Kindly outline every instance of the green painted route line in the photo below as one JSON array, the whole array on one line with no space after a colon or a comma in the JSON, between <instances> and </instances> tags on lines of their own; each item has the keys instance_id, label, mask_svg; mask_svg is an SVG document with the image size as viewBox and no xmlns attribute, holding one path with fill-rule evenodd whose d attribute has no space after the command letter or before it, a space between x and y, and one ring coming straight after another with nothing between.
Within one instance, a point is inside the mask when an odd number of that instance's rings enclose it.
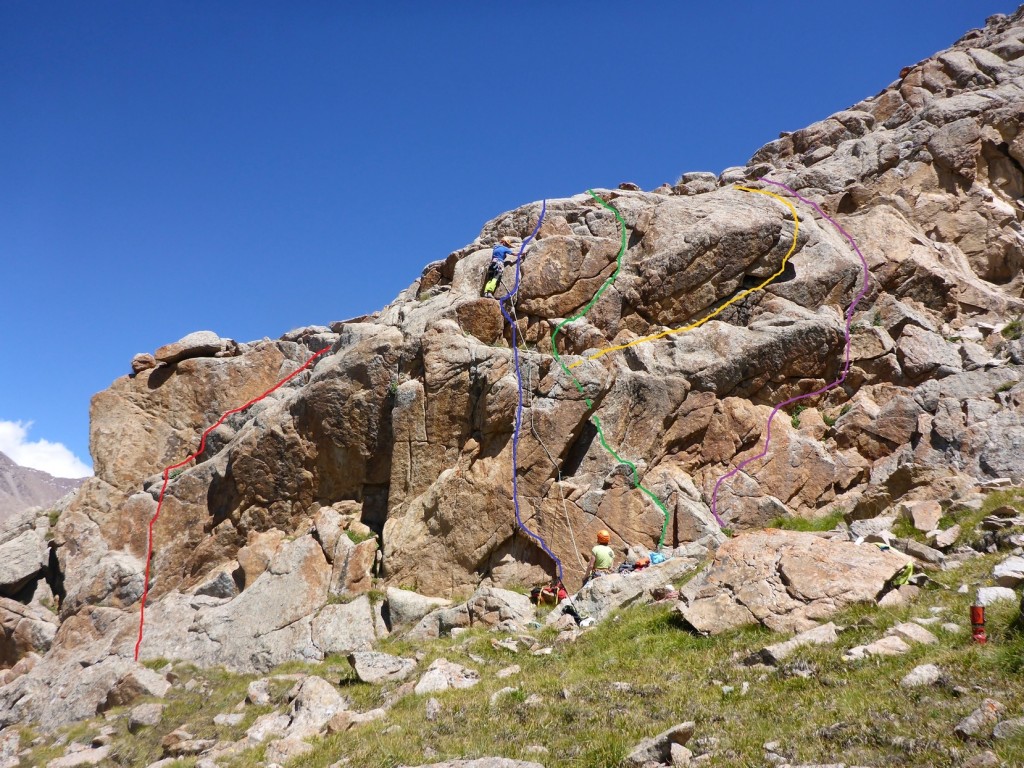
<instances>
[{"instance_id":1,"label":"green painted route line","mask_svg":"<svg viewBox=\"0 0 1024 768\"><path fill-rule=\"evenodd\" d=\"M576 314L559 322L551 336L552 353L562 370L568 375L579 392L583 396L588 409L593 409L593 402L586 395L583 385L562 360L557 348L557 338L565 326L584 317L593 307L607 288L613 283L621 271L623 258L627 248L627 239L626 222L618 210L595 194L591 189L587 192L600 205L613 213L619 223L621 231L621 244L616 259L616 269L602 284L589 302ZM651 499L662 512L664 516L664 521L658 547L663 546L669 518L669 511L654 493L640 483L636 465L620 457L607 443L598 417L594 414L591 419L597 429L601 445L621 464L625 464L631 468L633 477L633 485Z\"/></svg>"}]
</instances>

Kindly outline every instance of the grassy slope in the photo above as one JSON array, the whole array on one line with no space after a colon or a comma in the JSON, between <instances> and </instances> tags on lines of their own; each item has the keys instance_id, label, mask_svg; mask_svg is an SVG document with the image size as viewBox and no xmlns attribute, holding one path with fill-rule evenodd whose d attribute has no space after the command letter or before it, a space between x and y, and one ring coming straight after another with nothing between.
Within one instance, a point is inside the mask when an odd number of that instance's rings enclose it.
<instances>
[{"instance_id":1,"label":"grassy slope","mask_svg":"<svg viewBox=\"0 0 1024 768\"><path fill-rule=\"evenodd\" d=\"M1011 603L988 611L993 642L985 647L969 643L967 630L956 637L934 630L941 638L939 647L915 647L908 656L848 663L841 659L843 649L874 639L899 620L928 614L929 606L944 606L948 617L966 627L968 598L951 590L933 590L911 609L855 608L839 616L839 623L854 625L834 648L805 649L793 658L816 667L816 678L806 679L783 672L740 667L736 661L776 638L762 630L748 629L712 639L700 639L679 629L667 607L632 609L549 657L534 657L493 651L486 636L475 636L463 647L450 642L429 649L425 663L439 654L480 669L484 679L475 689L442 694L443 714L433 723L426 721L423 698L411 696L397 705L387 721L321 741L316 752L294 764L320 768L347 755L355 766L383 766L432 762L423 755L429 745L441 758L495 754L530 759L526 746L543 745L550 753L538 759L546 766L615 766L634 743L684 719L697 721L697 736L718 738L716 766L763 766L763 743L780 740L796 762L835 762L870 765L946 766L960 764L953 755L980 752L980 746L960 744L951 729L989 694L1006 704L1011 716L1024 714L1024 688L1021 677L1024 637L1010 627L1017 610ZM949 673L949 684L917 691L903 691L897 683L915 664L935 662ZM998 743L995 751L1010 765L1024 764L1024 741ZM514 660L524 671L509 680L498 680L492 673ZM509 684L521 690L489 708L489 694ZM992 557L968 566L978 574L990 568ZM540 706L528 706L524 700L533 693L543 697ZM487 660L483 667L467 659L467 651ZM615 682L629 682L629 692L615 691ZM384 728L399 723L402 731L383 735ZM725 695L716 680L736 688ZM751 686L745 696L739 693L744 680ZM971 690L963 695L953 690L957 685Z\"/></svg>"},{"instance_id":2,"label":"grassy slope","mask_svg":"<svg viewBox=\"0 0 1024 768\"><path fill-rule=\"evenodd\" d=\"M909 609L852 608L839 616L837 622L851 627L834 647L801 650L781 671L739 666L738 659L778 638L761 629L748 629L705 640L680 629L667 606L632 608L547 657L492 649L487 633L417 645L398 641L384 643L390 652L426 652L421 668L439 655L481 670L482 682L474 688L437 695L444 708L435 722L426 721L424 697L410 696L397 703L387 719L318 741L316 751L292 763L305 768L321 768L347 756L353 766L385 767L422 764L441 758L498 755L538 760L547 766L614 766L636 741L686 719L697 721L697 752L704 736L717 738L715 766L762 766L764 742L777 739L797 762L843 762L862 765L953 766L983 746L962 744L952 735L953 726L990 694L1008 706L1008 716L1024 716L1024 635L1013 626L1017 607L1009 603L989 609L990 644L978 647L967 639L968 596L954 591L961 581L980 582L1001 556L986 556L953 573L937 575L953 589L931 588ZM212 717L242 701L249 677L179 667L181 678L207 680L208 692L173 689L162 726L129 736L124 719L117 720L116 755L120 765L146 765L160 756L159 740L170 730L182 725L199 738L238 739L256 716L272 709L248 707L246 720L237 727L213 727ZM944 618L957 621L966 631L954 637L934 627L940 646L915 646L908 656L848 663L841 659L843 649L878 638L890 625L913 616L928 616L930 606L945 607ZM345 661L331 658L320 665L291 665L280 672L310 671L340 684L359 710L380 704L380 689L353 681ZM897 683L914 665L935 662L948 672L949 684L909 692ZM1024 739L995 743L993 748L1008 765L1024 765ZM490 694L509 684L520 690L489 707ZM502 681L494 672L513 662L522 666L522 673ZM814 667L816 676L808 679L791 674L795 661ZM104 723L75 725L72 737L85 738ZM232 765L251 765L262 756L259 749L237 759ZM63 750L39 750L32 757L39 764ZM290 681L276 683L277 701L283 705ZM550 753L537 756L525 751L530 744L544 746ZM536 693L543 701L529 706L526 699ZM735 692L723 694L720 684L735 686ZM615 683L629 683L628 691L616 690ZM750 683L747 695L739 694L743 682ZM471 660L469 653L484 659L483 665ZM382 732L398 724L400 731Z\"/></svg>"},{"instance_id":3,"label":"grassy slope","mask_svg":"<svg viewBox=\"0 0 1024 768\"><path fill-rule=\"evenodd\" d=\"M932 574L943 585L928 587L914 606L895 610L862 605L842 612L834 621L848 627L834 647L801 649L779 670L743 667L738 661L779 637L755 627L712 638L699 638L681 629L667 606L639 607L625 611L547 657L493 649L489 634L475 631L459 638L417 644L386 640L381 650L402 654L425 653L420 670L440 656L480 670L482 681L475 688L439 694L443 712L432 723L426 719L425 697L409 696L397 703L386 719L317 741L315 751L291 763L298 768L324 768L345 757L353 767L380 768L428 763L447 758L495 755L535 760L550 768L615 766L636 742L683 720L696 720L695 753L709 749L708 736L717 739L715 766L764 766L763 743L778 740L795 764L842 762L852 765L955 766L986 747L994 750L1007 765L1024 765L1024 737L992 743L961 743L952 727L990 695L1007 706L1006 717L1024 717L1024 631L1017 624L1017 605L1006 603L988 608L989 645L979 646L969 640L968 608L972 595L956 593L959 584L988 585L993 565L1006 555L981 556L956 571ZM200 738L238 739L257 716L273 709L246 707L246 720L237 727L212 726L213 715L231 710L243 697L249 677L176 666L179 676L207 682L207 691L172 688L162 725L129 736L124 718L112 721L117 729L115 756L119 764L144 766L160 757L159 739L180 725ZM842 651L877 638L896 622L929 615L932 607L942 608L941 620L957 622L964 630L956 636L930 626L940 641L937 646L915 646L907 656L844 662ZM331 658L318 665L289 664L278 673L307 671L339 684L360 712L381 704L383 690L355 681L344 659ZM948 680L939 686L904 691L897 683L909 670L921 663L936 663L946 671ZM72 727L67 740L87 738L105 723L101 719ZM40 764L64 751L43 745L34 752L31 764ZM262 758L262 748L238 757L231 765L248 766ZM513 662L523 667L520 674L501 680L494 673ZM291 681L275 682L276 703L283 707ZM490 707L491 694L508 685L519 689ZM1020 498L993 493L985 509ZM810 679L793 674L800 666L816 670ZM536 633L542 643L550 644L554 635L547 630ZM527 752L531 744L546 747L547 755ZM540 703L526 703L536 693ZM722 684L736 689L724 694Z\"/></svg>"}]
</instances>

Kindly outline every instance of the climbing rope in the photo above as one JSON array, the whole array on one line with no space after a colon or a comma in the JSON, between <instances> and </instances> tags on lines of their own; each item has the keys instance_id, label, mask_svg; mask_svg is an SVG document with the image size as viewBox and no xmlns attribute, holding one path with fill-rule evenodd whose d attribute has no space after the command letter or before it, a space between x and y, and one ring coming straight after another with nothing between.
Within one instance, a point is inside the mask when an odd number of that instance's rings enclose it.
<instances>
[{"instance_id":1,"label":"climbing rope","mask_svg":"<svg viewBox=\"0 0 1024 768\"><path fill-rule=\"evenodd\" d=\"M512 491L516 523L525 534L538 543L541 549L555 562L558 582L563 581L563 569L561 561L551 550L542 537L528 528L523 522L520 509L518 487L518 446L522 422L523 398L523 388L518 345L518 327L505 304L512 306L520 285L522 256L526 246L537 234L546 213L546 201L543 201L540 215L532 233L521 243L516 262L515 282L513 288L499 299L500 310L511 327L513 360L518 391L516 412L513 435L512 452Z\"/></svg>"},{"instance_id":2,"label":"climbing rope","mask_svg":"<svg viewBox=\"0 0 1024 768\"><path fill-rule=\"evenodd\" d=\"M586 563L579 554L579 548L575 538L574 531L562 488L562 478L560 466L549 450L539 433L535 424L533 401L533 386L530 362L528 358L525 365L527 383L526 390L529 394L529 401L526 406L529 410L531 433L555 470L556 474L556 485L558 489L562 509L574 552L578 563L581 569L586 569ZM514 320L518 325L518 317L513 304L510 311ZM520 342L523 353L528 352L521 335ZM539 382L539 367L535 366L538 371L538 384Z\"/></svg>"}]
</instances>

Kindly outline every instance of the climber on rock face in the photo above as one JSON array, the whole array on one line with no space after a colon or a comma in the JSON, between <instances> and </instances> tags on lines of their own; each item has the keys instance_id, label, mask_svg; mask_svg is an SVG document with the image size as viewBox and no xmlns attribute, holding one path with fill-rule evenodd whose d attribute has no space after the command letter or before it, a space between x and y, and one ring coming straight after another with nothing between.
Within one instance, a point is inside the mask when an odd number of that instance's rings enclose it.
<instances>
[{"instance_id":1,"label":"climber on rock face","mask_svg":"<svg viewBox=\"0 0 1024 768\"><path fill-rule=\"evenodd\" d=\"M513 243L513 238L509 236L504 236L492 250L492 254L491 261L488 268L486 281L484 289L484 297L489 298L493 298L493 294L501 278L506 262L506 258L514 253L511 247Z\"/></svg>"},{"instance_id":2,"label":"climber on rock face","mask_svg":"<svg viewBox=\"0 0 1024 768\"><path fill-rule=\"evenodd\" d=\"M598 544L593 547L586 571L584 575L583 583L585 584L591 579L611 573L614 557L614 552L609 545L610 535L609 531L602 529L597 534Z\"/></svg>"}]
</instances>

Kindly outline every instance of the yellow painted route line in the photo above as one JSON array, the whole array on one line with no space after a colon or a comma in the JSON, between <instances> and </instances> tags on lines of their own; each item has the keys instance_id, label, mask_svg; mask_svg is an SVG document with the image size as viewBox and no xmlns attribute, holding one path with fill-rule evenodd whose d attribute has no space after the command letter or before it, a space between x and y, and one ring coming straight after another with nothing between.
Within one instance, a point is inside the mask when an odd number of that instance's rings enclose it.
<instances>
[{"instance_id":1,"label":"yellow painted route line","mask_svg":"<svg viewBox=\"0 0 1024 768\"><path fill-rule=\"evenodd\" d=\"M799 230L799 218L796 208L786 199L769 191L741 186L736 186L737 190L760 194L774 198L786 206L792 212L794 223L794 229L792 243L789 250L784 257L779 270L757 286L744 290L703 318L689 325L664 331L634 340L628 343L609 347L567 366L570 370L578 367L588 360L594 360L612 352L629 348L645 342L656 340L667 336L681 333L698 328L718 315L731 305L747 297L752 293L762 290L772 282L783 274L789 260L796 248Z\"/></svg>"}]
</instances>

